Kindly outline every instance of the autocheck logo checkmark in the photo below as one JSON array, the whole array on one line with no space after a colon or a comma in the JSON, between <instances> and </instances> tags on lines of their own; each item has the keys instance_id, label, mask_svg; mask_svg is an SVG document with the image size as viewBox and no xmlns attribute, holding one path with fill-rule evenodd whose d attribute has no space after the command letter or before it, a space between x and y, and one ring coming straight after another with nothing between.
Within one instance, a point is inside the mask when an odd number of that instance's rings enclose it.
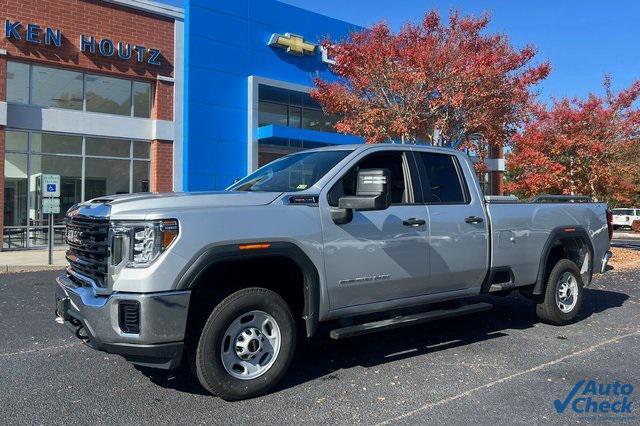
<instances>
[{"instance_id":1,"label":"autocheck logo checkmark","mask_svg":"<svg viewBox=\"0 0 640 426\"><path fill-rule=\"evenodd\" d=\"M572 412L585 415L631 415L633 403L631 399L634 392L634 386L629 383L621 383L617 381L610 383L599 383L594 380L579 380L572 388L563 401L556 399L554 402L554 406L558 414L565 413L570 406Z\"/></svg>"},{"instance_id":2,"label":"autocheck logo checkmark","mask_svg":"<svg viewBox=\"0 0 640 426\"><path fill-rule=\"evenodd\" d=\"M558 413L563 413L571 402L579 390L586 381L582 380L577 382L566 397L564 401L560 401L559 399L555 399L554 404L555 408Z\"/></svg>"}]
</instances>

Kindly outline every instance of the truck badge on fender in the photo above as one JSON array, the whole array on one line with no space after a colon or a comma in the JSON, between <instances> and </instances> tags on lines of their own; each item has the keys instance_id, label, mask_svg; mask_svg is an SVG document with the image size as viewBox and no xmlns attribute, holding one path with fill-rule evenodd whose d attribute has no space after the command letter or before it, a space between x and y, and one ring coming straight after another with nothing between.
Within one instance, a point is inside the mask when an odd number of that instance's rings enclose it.
<instances>
[{"instance_id":1,"label":"truck badge on fender","mask_svg":"<svg viewBox=\"0 0 640 426\"><path fill-rule=\"evenodd\" d=\"M373 276L353 278L351 279L340 280L339 283L341 285L360 284L360 283L376 281L387 280L391 278L391 275L387 274L383 274L381 275L377 275Z\"/></svg>"}]
</instances>

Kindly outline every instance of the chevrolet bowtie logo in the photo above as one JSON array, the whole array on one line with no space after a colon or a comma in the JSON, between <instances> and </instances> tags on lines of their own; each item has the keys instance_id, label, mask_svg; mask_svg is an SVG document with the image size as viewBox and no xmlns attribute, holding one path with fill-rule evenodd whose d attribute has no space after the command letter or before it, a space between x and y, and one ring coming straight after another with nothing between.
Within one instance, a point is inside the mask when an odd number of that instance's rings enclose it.
<instances>
[{"instance_id":1,"label":"chevrolet bowtie logo","mask_svg":"<svg viewBox=\"0 0 640 426\"><path fill-rule=\"evenodd\" d=\"M312 43L306 42L302 36L289 33L285 33L284 35L274 34L271 37L268 45L272 47L277 47L285 49L287 53L293 54L298 56L302 56L306 54L311 55L315 53L316 45Z\"/></svg>"}]
</instances>

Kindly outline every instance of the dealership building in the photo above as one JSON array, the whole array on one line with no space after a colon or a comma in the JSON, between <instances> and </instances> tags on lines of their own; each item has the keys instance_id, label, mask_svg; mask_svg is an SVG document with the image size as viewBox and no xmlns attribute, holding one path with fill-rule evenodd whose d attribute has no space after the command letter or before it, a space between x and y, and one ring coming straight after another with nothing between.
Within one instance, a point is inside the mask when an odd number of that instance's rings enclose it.
<instances>
[{"instance_id":1,"label":"dealership building","mask_svg":"<svg viewBox=\"0 0 640 426\"><path fill-rule=\"evenodd\" d=\"M272 0L185 0L185 10L146 0L46 0L30 1L0 0L5 19L0 46L0 101L1 209L2 251L37 248L47 245L47 219L40 194L44 174L60 175L60 214L55 215L55 244L64 245L63 213L75 203L106 195L153 191L196 191L224 189L235 180L281 156L312 147L363 142L358 136L335 133L335 118L326 115L309 94L316 78L332 81L337 77L330 72L331 56L319 45L324 39L340 40L360 27Z\"/></svg>"},{"instance_id":2,"label":"dealership building","mask_svg":"<svg viewBox=\"0 0 640 426\"><path fill-rule=\"evenodd\" d=\"M146 0L39 0L30 7L14 0L0 0L5 19L0 50L0 141L2 145L2 250L29 249L47 245L47 215L43 213L40 187L44 173L61 175L61 214L56 215L56 244L63 244L63 214L72 204L104 195L151 191L195 191L221 189L268 161L305 148L362 141L359 137L337 134L332 125L335 119L324 115L319 105L308 96L315 77L334 79L328 68L331 60L317 43L326 38L340 39L358 27L272 0L186 1L186 11Z\"/></svg>"},{"instance_id":3,"label":"dealership building","mask_svg":"<svg viewBox=\"0 0 640 426\"><path fill-rule=\"evenodd\" d=\"M146 191L171 191L173 187L175 145L182 144L183 128L182 118L184 14L182 10L137 0L48 0L28 1L0 0L4 20L0 51L0 137L3 193L1 198L3 250L43 247L47 242L47 217L43 213L40 187L43 174L60 174L60 197L61 213L55 216L56 244L63 244L63 214L75 203L104 195Z\"/></svg>"}]
</instances>

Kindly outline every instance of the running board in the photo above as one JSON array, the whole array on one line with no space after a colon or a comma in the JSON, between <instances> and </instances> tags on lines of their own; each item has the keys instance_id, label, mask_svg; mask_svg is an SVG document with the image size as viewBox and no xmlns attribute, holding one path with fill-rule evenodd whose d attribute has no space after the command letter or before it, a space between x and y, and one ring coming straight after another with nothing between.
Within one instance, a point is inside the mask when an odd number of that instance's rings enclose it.
<instances>
[{"instance_id":1,"label":"running board","mask_svg":"<svg viewBox=\"0 0 640 426\"><path fill-rule=\"evenodd\" d=\"M330 333L330 337L335 340L348 338L360 335L398 328L447 318L459 316L491 310L493 305L486 303L477 303L473 304L465 305L454 309L444 309L403 316L399 316L389 319L354 325L332 330Z\"/></svg>"},{"instance_id":2,"label":"running board","mask_svg":"<svg viewBox=\"0 0 640 426\"><path fill-rule=\"evenodd\" d=\"M512 282L508 282L506 283L492 284L489 289L489 293L493 293L498 292L512 290L516 288L516 284Z\"/></svg>"}]
</instances>

